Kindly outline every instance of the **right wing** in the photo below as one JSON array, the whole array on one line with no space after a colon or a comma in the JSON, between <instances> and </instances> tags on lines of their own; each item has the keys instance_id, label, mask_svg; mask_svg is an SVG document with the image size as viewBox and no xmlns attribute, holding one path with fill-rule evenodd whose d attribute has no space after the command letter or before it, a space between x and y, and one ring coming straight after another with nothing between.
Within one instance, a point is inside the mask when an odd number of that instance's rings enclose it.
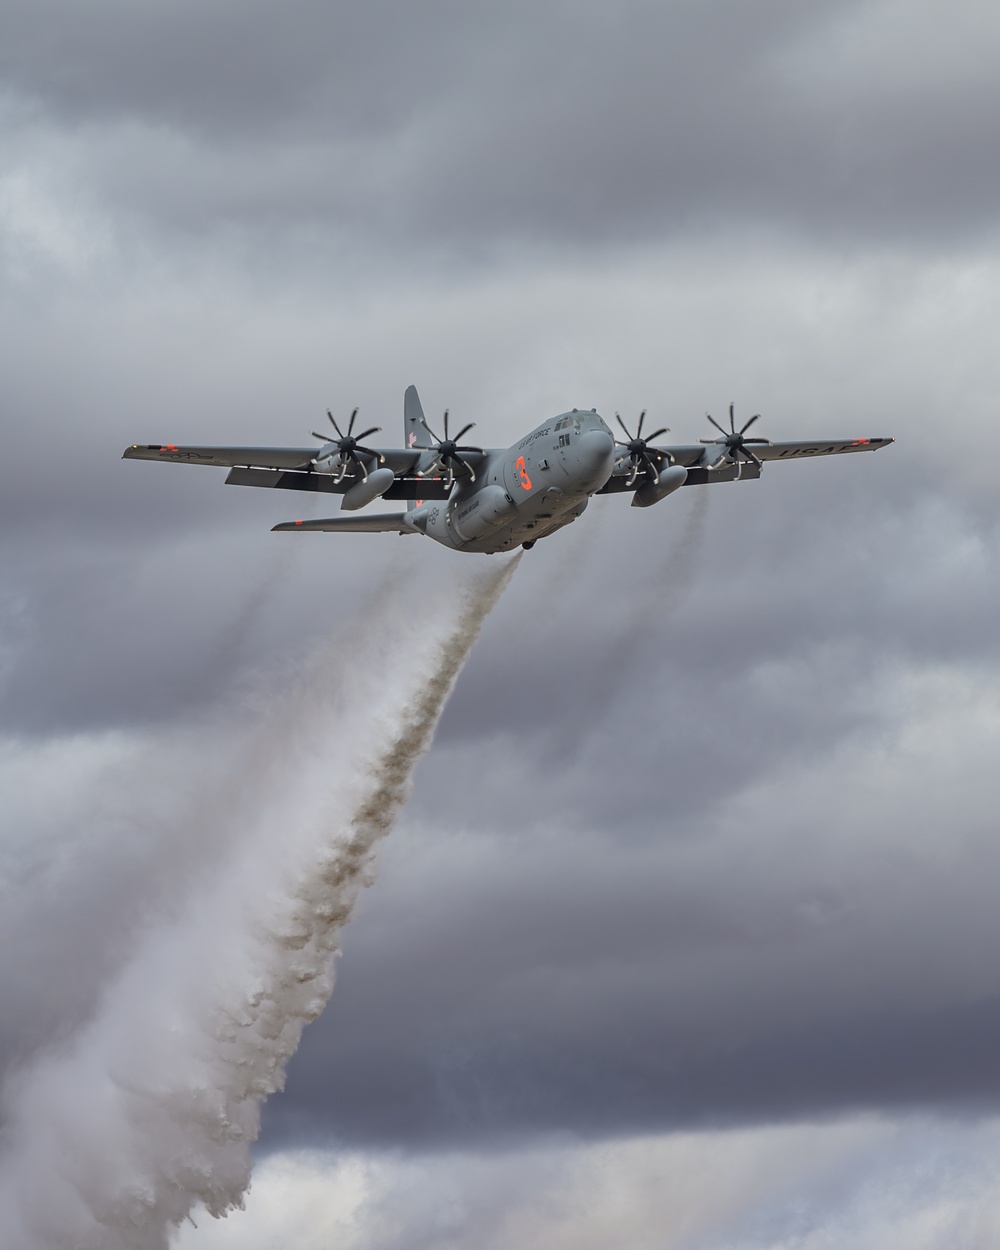
<instances>
[{"instance_id":1,"label":"right wing","mask_svg":"<svg viewBox=\"0 0 1000 1250\"><path fill-rule=\"evenodd\" d=\"M266 469L310 471L321 447L221 447L155 444L151 445L132 445L123 452L123 458L200 464L227 467L258 467ZM410 471L419 459L420 452L397 448L371 448L380 456L380 462L398 474Z\"/></svg>"},{"instance_id":2,"label":"right wing","mask_svg":"<svg viewBox=\"0 0 1000 1250\"><path fill-rule=\"evenodd\" d=\"M221 447L163 444L131 445L123 454L123 458L228 467L227 484L323 493L344 494L362 478L355 465L344 475L317 472L313 468L319 447ZM394 448L371 448L379 456L381 465L392 469L397 478L383 494L386 499L446 499L451 489L447 476L417 477L414 471L420 457L427 449L416 446L412 449Z\"/></svg>"}]
</instances>

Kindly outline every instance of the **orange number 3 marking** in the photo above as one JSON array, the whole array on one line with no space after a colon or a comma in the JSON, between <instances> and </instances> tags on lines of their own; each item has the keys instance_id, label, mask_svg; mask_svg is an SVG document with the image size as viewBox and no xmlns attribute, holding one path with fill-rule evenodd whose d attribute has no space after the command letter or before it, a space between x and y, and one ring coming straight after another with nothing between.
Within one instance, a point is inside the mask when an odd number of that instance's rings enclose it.
<instances>
[{"instance_id":1,"label":"orange number 3 marking","mask_svg":"<svg viewBox=\"0 0 1000 1250\"><path fill-rule=\"evenodd\" d=\"M517 459L515 466L519 474L521 487L525 490L530 490L532 485L531 481L526 471L525 458L522 456Z\"/></svg>"}]
</instances>

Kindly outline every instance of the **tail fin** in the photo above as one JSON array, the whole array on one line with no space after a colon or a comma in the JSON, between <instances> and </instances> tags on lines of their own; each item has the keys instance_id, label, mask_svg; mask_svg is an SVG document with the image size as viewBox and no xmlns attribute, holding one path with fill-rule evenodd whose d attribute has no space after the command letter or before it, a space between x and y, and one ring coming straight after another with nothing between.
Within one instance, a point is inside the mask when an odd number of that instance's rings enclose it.
<instances>
[{"instance_id":1,"label":"tail fin","mask_svg":"<svg viewBox=\"0 0 1000 1250\"><path fill-rule=\"evenodd\" d=\"M426 424L421 403L415 385L409 385L404 393L404 445L408 448L428 448L434 446L434 441ZM407 505L409 510L416 508L422 500L410 500Z\"/></svg>"}]
</instances>

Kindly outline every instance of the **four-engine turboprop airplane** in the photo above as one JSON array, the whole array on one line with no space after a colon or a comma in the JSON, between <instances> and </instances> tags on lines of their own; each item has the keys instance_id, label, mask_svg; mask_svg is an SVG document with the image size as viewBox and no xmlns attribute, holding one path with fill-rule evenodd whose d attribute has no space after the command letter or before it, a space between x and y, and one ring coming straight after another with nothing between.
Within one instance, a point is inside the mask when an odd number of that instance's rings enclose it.
<instances>
[{"instance_id":1,"label":"four-engine turboprop airplane","mask_svg":"<svg viewBox=\"0 0 1000 1250\"><path fill-rule=\"evenodd\" d=\"M727 428L708 416L719 435L690 445L653 445L665 427L643 436L645 413L640 415L634 436L615 414L626 439L618 440L596 410L573 410L547 420L507 449L486 449L461 443L472 422L450 437L448 412L444 414L444 438L439 438L428 426L415 387L410 385L404 394L404 448L375 448L363 444L380 426L355 434L356 408L344 431L328 411L334 436L318 434L322 447L276 448L133 445L124 452L124 458L172 461L230 467L226 483L340 494L341 508L350 514L379 498L408 500L406 512L285 522L273 528L280 531L377 532L421 533L455 550L490 553L526 548L580 517L593 495L632 492L632 506L649 507L685 485L757 479L767 461L804 459L825 455L875 450L895 441L891 438L775 442L746 435L760 414L754 415L737 430L732 404Z\"/></svg>"}]
</instances>

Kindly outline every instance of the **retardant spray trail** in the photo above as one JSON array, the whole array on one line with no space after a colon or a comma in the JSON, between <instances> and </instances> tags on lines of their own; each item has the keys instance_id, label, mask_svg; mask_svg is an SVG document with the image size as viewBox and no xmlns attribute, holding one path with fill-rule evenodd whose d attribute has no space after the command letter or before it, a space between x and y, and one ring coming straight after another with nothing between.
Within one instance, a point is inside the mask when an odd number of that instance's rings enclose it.
<instances>
[{"instance_id":1,"label":"retardant spray trail","mask_svg":"<svg viewBox=\"0 0 1000 1250\"><path fill-rule=\"evenodd\" d=\"M250 1179L250 1147L257 1135L262 1101L282 1085L285 1065L295 1051L304 1025L323 1010L333 987L333 957L360 890L372 879L374 847L389 830L408 795L414 765L429 746L441 709L487 615L517 566L514 560L435 594L439 606L415 620L406 602L414 596L387 591L348 637L315 656L293 691L271 707L228 780L233 784L233 819L241 825L230 858L143 937L126 967L107 988L89 1023L60 1051L43 1058L8 1087L0 1191L0 1221L7 1250L166 1250L172 1229L200 1206L217 1217L240 1205Z\"/></svg>"}]
</instances>

